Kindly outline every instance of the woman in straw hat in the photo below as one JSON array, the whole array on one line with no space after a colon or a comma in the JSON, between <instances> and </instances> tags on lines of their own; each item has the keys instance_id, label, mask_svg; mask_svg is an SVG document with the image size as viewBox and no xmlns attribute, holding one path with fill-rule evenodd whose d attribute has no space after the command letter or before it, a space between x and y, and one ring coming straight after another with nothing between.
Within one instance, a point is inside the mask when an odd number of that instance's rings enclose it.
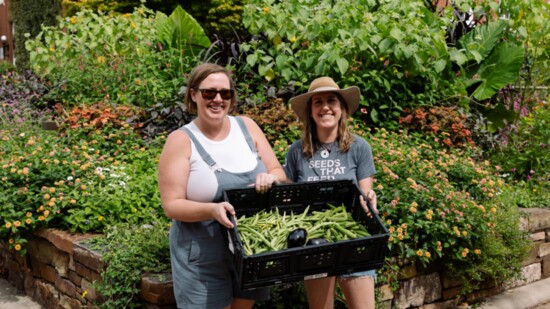
<instances>
[{"instance_id":1,"label":"woman in straw hat","mask_svg":"<svg viewBox=\"0 0 550 309\"><path fill-rule=\"evenodd\" d=\"M376 212L376 197L372 189L375 171L371 147L363 138L352 134L346 124L346 119L358 108L360 97L360 89L354 86L342 90L330 77L321 77L314 80L310 85L308 92L294 97L290 99L291 106L303 124L302 139L295 142L290 148L283 167L290 181L299 182L348 179L353 180L367 197L373 208ZM344 276L315 279L305 281L309 308L333 308L336 281L338 282L345 296L348 308L374 308L374 282L375 270L343 275ZM366 203L361 197L362 205L368 213Z\"/></svg>"}]
</instances>

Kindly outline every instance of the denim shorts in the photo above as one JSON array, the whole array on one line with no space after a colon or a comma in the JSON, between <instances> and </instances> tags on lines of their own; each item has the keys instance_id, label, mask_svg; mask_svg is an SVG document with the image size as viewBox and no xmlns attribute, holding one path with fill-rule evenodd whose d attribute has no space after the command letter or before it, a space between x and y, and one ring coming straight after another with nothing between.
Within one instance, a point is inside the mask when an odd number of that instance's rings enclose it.
<instances>
[{"instance_id":1,"label":"denim shorts","mask_svg":"<svg viewBox=\"0 0 550 309\"><path fill-rule=\"evenodd\" d=\"M376 270L369 270L367 271L363 271L346 274L342 274L337 277L340 279L346 279L362 277L373 277L375 281L377 277Z\"/></svg>"}]
</instances>

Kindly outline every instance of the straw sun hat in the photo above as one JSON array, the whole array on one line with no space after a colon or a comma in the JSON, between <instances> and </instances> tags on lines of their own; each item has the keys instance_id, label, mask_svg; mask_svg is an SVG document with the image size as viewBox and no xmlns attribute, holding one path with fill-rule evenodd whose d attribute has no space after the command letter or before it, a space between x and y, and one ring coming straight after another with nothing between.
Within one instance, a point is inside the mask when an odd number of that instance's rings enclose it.
<instances>
[{"instance_id":1,"label":"straw sun hat","mask_svg":"<svg viewBox=\"0 0 550 309\"><path fill-rule=\"evenodd\" d=\"M360 90L358 87L354 86L344 89L342 89L336 84L332 78L328 77L321 77L312 81L308 90L308 92L291 98L289 101L292 108L302 122L306 120L309 115L307 115L307 104L308 102L314 94L329 92L339 93L345 101L348 107L350 116L356 111L359 105L360 97Z\"/></svg>"}]
</instances>

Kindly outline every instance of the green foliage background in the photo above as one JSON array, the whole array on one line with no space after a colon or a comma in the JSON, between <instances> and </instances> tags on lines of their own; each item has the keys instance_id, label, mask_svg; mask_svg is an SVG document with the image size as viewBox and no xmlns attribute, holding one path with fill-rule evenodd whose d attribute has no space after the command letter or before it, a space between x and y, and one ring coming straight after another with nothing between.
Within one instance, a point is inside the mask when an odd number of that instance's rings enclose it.
<instances>
[{"instance_id":1,"label":"green foliage background","mask_svg":"<svg viewBox=\"0 0 550 309\"><path fill-rule=\"evenodd\" d=\"M539 0L528 6L522 1L509 1L497 8L492 0L471 6L478 17L500 10L510 18L487 24L462 37L453 46L444 40L452 21L449 7L436 15L420 1L284 1L241 1L209 1L210 7L185 4L204 18L191 19L184 14L163 15L141 5L123 13L96 12L87 8L57 20L57 26L45 25L26 42L35 76L19 75L7 71L1 76L2 110L0 121L1 159L0 236L15 250L24 254L26 241L37 227L57 227L81 232L92 231L105 232L104 242L98 241L113 266L105 270L106 284L98 286L110 305L135 301L135 281L142 270L164 266L151 264L155 256L166 258L165 217L162 212L156 181L156 165L165 134L191 119L181 101L188 71L202 60L222 61L216 56L229 51L228 64L238 78L239 112L251 116L262 127L281 162L290 144L300 136L300 125L287 103L290 96L304 91L312 77L329 74L342 86L359 85L363 94L360 109L349 122L356 133L368 140L374 150L378 172L376 185L381 214L391 233L391 257L416 261L424 265L440 261L459 279L469 278L465 291L488 278L501 282L517 276L528 241L518 227L518 207L548 206L548 112L548 93L539 89L548 82L548 5ZM169 39L196 28L213 21L204 28L228 36L214 16L227 15L229 23L238 22L242 3L243 21L236 33L251 32L239 45L230 37L194 51ZM132 241L127 230L146 232L142 227L155 222L155 239L165 241L150 247L143 238L127 251L116 249ZM274 299L292 307L304 299L299 287L282 287ZM396 286L395 260L389 258L387 267L379 271L380 282ZM40 121L44 119L62 122L59 131L41 131ZM492 80L489 67L503 64L505 80ZM192 27L165 27L165 33L158 33L158 21L173 18L169 22ZM139 245L149 246L151 251L143 250L143 261L132 259L127 253L140 252ZM89 7L98 8L109 1L85 1ZM473 1L456 1L457 6L466 11ZM516 63L507 63L502 54L515 54ZM121 10L132 1L123 1L109 9ZM119 267L130 270L121 277ZM272 303L259 304L269 308Z\"/></svg>"},{"instance_id":2,"label":"green foliage background","mask_svg":"<svg viewBox=\"0 0 550 309\"><path fill-rule=\"evenodd\" d=\"M57 0L10 0L10 13L14 24L17 25L17 30L14 35L15 55L18 70L21 71L30 67L29 58L29 54L25 48L25 43L27 40L27 33L30 37L34 37L40 33L42 25L52 26L56 24L57 17L61 12L61 2Z\"/></svg>"}]
</instances>

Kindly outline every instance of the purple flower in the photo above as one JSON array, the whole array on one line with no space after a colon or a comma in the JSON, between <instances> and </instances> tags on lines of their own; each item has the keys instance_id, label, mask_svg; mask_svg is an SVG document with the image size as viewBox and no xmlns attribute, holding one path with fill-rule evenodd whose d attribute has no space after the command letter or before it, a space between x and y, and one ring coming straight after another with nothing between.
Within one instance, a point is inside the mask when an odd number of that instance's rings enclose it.
<instances>
[{"instance_id":1,"label":"purple flower","mask_svg":"<svg viewBox=\"0 0 550 309\"><path fill-rule=\"evenodd\" d=\"M512 168L511 171L512 172L516 172L516 168Z\"/></svg>"}]
</instances>

